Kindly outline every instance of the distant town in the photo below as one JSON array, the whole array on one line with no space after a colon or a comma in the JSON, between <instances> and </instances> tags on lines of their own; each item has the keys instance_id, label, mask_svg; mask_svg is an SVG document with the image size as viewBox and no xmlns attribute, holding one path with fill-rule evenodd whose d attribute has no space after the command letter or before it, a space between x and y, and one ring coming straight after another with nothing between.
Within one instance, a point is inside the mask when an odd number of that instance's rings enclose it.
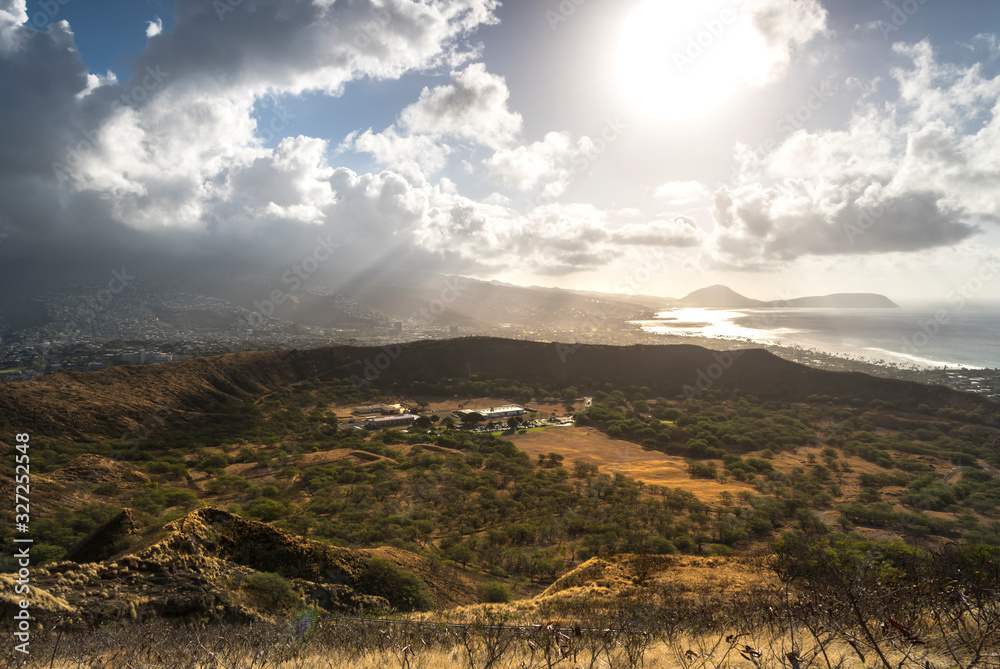
<instances>
[{"instance_id":1,"label":"distant town","mask_svg":"<svg viewBox=\"0 0 1000 669\"><path fill-rule=\"evenodd\" d=\"M399 321L383 316L374 317L349 299L339 303L349 319L354 315L355 324L336 327L320 327L262 315L221 299L148 284L140 284L118 294L106 305L88 298L86 289L53 293L32 303L37 323L5 334L0 341L0 381L24 381L59 372L95 372L121 365L153 365L242 351L308 348L338 345L381 346L419 340L482 336L560 343L570 347L587 344L616 345L694 344L719 351L761 347L780 357L821 369L858 372L891 378L939 384L1000 400L1000 370L984 369L904 367L894 363L858 356L844 357L799 347L646 332L632 322L637 313L593 316L581 313L577 324L528 327L511 323L456 325L421 313Z\"/></svg>"}]
</instances>

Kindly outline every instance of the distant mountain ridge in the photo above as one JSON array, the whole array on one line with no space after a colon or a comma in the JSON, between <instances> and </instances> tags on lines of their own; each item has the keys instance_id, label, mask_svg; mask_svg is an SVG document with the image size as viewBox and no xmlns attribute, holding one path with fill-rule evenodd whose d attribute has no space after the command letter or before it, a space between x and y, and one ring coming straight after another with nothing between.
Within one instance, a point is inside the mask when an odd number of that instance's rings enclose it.
<instances>
[{"instance_id":1,"label":"distant mountain ridge","mask_svg":"<svg viewBox=\"0 0 1000 669\"><path fill-rule=\"evenodd\" d=\"M725 308L739 308L762 307L768 304L764 302L746 297L723 285L716 285L694 291L685 297L675 301L674 306L681 306Z\"/></svg>"},{"instance_id":2,"label":"distant mountain ridge","mask_svg":"<svg viewBox=\"0 0 1000 669\"><path fill-rule=\"evenodd\" d=\"M876 294L842 294L767 302L746 297L721 284L698 290L679 300L672 297L525 286L431 273L373 280L363 278L331 288L317 280L307 285L265 275L242 275L204 285L176 286L137 281L125 296L93 312L86 301L100 286L82 286L33 298L1 315L0 332L51 326L44 337L55 340L67 334L106 337L122 322L146 322L155 339L195 339L207 334L230 337L246 335L247 323L258 325L263 318L273 318L269 329L295 333L298 325L323 328L387 329L394 323L462 327L463 333L488 331L504 323L524 328L591 328L596 320L622 323L646 318L666 307L743 308L789 307L838 308L896 308L892 300Z\"/></svg>"},{"instance_id":3,"label":"distant mountain ridge","mask_svg":"<svg viewBox=\"0 0 1000 669\"><path fill-rule=\"evenodd\" d=\"M778 308L899 308L899 306L887 297L879 294L869 293L841 293L824 296L803 297L786 300L762 301L746 297L723 285L715 285L692 292L682 299L673 301L672 306L682 306L712 308L759 308L763 307Z\"/></svg>"},{"instance_id":4,"label":"distant mountain ridge","mask_svg":"<svg viewBox=\"0 0 1000 669\"><path fill-rule=\"evenodd\" d=\"M217 412L303 380L338 378L361 384L372 378L383 388L418 380L469 377L514 379L529 384L587 387L608 383L617 386L648 386L657 396L675 396L701 381L707 372L725 365L729 369L710 385L715 388L751 392L762 398L795 401L813 394L854 397L865 403L879 399L913 411L921 404L972 411L988 417L1000 414L1000 405L981 396L936 386L871 377L863 374L822 371L790 362L762 350L722 353L690 345L644 346L567 345L494 338L476 337L442 341L428 340L387 347L336 346L316 349L237 353L149 367L125 366L98 372L53 374L32 382L0 383L0 429L12 434L17 430L49 437L94 441L131 435L148 419L168 412L172 419L194 419L206 412ZM373 361L395 356L385 369L376 368Z\"/></svg>"}]
</instances>

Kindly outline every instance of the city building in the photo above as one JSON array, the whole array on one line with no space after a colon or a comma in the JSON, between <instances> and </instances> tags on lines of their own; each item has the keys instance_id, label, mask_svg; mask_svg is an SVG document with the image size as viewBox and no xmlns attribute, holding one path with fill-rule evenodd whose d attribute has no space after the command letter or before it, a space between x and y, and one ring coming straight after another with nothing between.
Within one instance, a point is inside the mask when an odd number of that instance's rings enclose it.
<instances>
[{"instance_id":1,"label":"city building","mask_svg":"<svg viewBox=\"0 0 1000 669\"><path fill-rule=\"evenodd\" d=\"M147 352L141 349L138 353L118 355L117 359L120 364L161 364L171 362L186 360L190 356L177 354L167 354L159 352Z\"/></svg>"},{"instance_id":2,"label":"city building","mask_svg":"<svg viewBox=\"0 0 1000 669\"><path fill-rule=\"evenodd\" d=\"M364 424L366 428L373 429L381 429L399 427L406 427L413 423L417 416L412 414L405 414L401 415L391 416L377 418L373 417L365 419Z\"/></svg>"},{"instance_id":3,"label":"city building","mask_svg":"<svg viewBox=\"0 0 1000 669\"><path fill-rule=\"evenodd\" d=\"M473 413L477 413L483 416L487 420L493 420L511 417L512 416L520 416L528 413L525 408L515 405L505 405L505 406L476 409L468 409L454 412L461 417Z\"/></svg>"}]
</instances>

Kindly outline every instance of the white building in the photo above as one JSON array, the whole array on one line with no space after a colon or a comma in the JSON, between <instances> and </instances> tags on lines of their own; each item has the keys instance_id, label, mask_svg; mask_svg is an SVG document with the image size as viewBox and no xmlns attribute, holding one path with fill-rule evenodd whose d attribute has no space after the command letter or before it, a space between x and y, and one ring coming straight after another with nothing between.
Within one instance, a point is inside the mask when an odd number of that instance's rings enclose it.
<instances>
[{"instance_id":1,"label":"white building","mask_svg":"<svg viewBox=\"0 0 1000 669\"><path fill-rule=\"evenodd\" d=\"M479 413L487 420L494 420L527 414L527 410L522 407L515 405L506 405L504 406L463 410L456 412L460 417L472 413Z\"/></svg>"}]
</instances>

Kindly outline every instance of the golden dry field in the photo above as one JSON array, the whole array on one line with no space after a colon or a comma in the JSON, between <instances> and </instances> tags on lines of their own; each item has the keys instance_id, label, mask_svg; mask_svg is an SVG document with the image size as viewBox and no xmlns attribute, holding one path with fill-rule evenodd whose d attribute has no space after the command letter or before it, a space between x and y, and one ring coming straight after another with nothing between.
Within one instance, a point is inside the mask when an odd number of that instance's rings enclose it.
<instances>
[{"instance_id":1,"label":"golden dry field","mask_svg":"<svg viewBox=\"0 0 1000 669\"><path fill-rule=\"evenodd\" d=\"M710 480L690 478L684 458L666 455L657 451L647 450L635 443L611 438L591 427L554 427L543 430L511 435L505 433L504 438L514 443L534 459L543 454L558 453L569 463L577 460L598 465L603 472L612 473L618 472L648 484L680 489L694 493L702 501L712 504L719 500L724 491L734 495L743 490L752 491L753 487L735 481L723 484Z\"/></svg>"}]
</instances>

